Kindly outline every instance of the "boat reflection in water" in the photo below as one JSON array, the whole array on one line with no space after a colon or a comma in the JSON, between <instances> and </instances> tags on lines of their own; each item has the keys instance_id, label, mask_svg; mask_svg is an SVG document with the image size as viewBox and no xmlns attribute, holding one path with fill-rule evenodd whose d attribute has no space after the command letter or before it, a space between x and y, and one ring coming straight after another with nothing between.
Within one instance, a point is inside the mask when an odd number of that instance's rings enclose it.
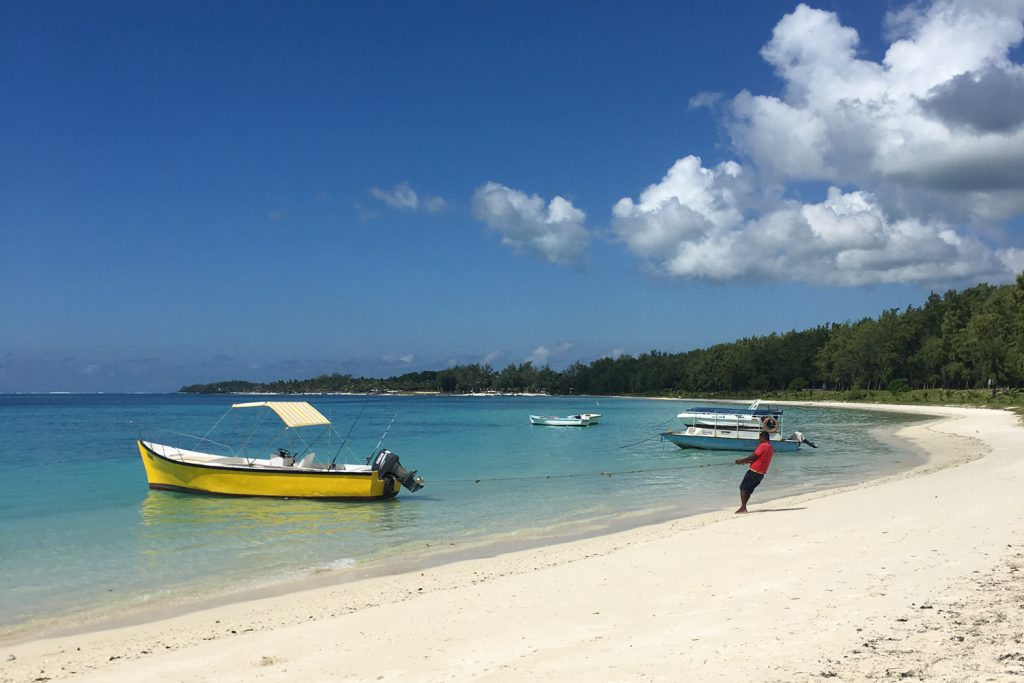
<instances>
[{"instance_id":1,"label":"boat reflection in water","mask_svg":"<svg viewBox=\"0 0 1024 683\"><path fill-rule=\"evenodd\" d=\"M321 571L340 569L409 551L422 544L406 540L408 527L421 524L419 505L403 504L396 499L384 505L379 502L339 502L293 499L218 497L152 490L140 504L143 568L157 583L175 584L175 567L189 566L189 575L198 569L212 578L219 577L220 583L229 582L238 589L302 578Z\"/></svg>"}]
</instances>

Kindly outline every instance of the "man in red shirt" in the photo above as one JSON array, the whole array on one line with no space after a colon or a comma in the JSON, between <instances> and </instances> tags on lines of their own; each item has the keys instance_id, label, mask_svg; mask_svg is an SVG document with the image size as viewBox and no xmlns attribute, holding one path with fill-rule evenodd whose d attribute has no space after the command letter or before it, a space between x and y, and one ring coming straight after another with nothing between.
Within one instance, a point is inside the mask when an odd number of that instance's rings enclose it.
<instances>
[{"instance_id":1,"label":"man in red shirt","mask_svg":"<svg viewBox=\"0 0 1024 683\"><path fill-rule=\"evenodd\" d=\"M740 485L740 498L741 504L736 514L747 514L747 503L751 494L760 483L767 472L774 451L769 439L769 432L761 431L759 435L759 444L752 455L735 461L736 465L750 463L750 468L745 475Z\"/></svg>"}]
</instances>

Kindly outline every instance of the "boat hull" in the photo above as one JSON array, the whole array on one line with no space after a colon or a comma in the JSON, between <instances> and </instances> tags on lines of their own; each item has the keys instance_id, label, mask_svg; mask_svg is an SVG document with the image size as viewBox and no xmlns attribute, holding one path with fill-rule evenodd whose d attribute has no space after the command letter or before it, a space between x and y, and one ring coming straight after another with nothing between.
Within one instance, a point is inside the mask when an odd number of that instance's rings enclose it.
<instances>
[{"instance_id":1,"label":"boat hull","mask_svg":"<svg viewBox=\"0 0 1024 683\"><path fill-rule=\"evenodd\" d=\"M726 435L694 434L683 432L667 432L661 434L662 438L675 444L682 449L690 448L711 450L752 452L757 446L760 440L743 436ZM800 445L798 441L786 439L773 440L769 441L775 452L795 452L799 450Z\"/></svg>"},{"instance_id":2,"label":"boat hull","mask_svg":"<svg viewBox=\"0 0 1024 683\"><path fill-rule=\"evenodd\" d=\"M584 427L593 424L590 420L585 418L542 416L538 416L530 415L530 424L542 426L563 426Z\"/></svg>"},{"instance_id":3,"label":"boat hull","mask_svg":"<svg viewBox=\"0 0 1024 683\"><path fill-rule=\"evenodd\" d=\"M154 489L229 496L243 496L337 500L365 500L394 498L401 485L391 477L380 478L376 471L314 470L303 469L230 467L209 463L195 463L168 457L158 452L142 441L137 441L150 489Z\"/></svg>"}]
</instances>

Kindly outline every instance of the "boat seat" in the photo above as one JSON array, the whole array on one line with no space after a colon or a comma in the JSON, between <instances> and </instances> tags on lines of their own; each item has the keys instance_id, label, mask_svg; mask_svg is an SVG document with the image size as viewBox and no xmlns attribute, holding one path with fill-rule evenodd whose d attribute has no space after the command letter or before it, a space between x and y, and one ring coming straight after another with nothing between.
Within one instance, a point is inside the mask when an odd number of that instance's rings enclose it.
<instances>
[{"instance_id":1,"label":"boat seat","mask_svg":"<svg viewBox=\"0 0 1024 683\"><path fill-rule=\"evenodd\" d=\"M304 456L301 460L295 462L293 466L295 467L308 468L313 466L313 462L315 458L315 453L311 452Z\"/></svg>"},{"instance_id":2,"label":"boat seat","mask_svg":"<svg viewBox=\"0 0 1024 683\"><path fill-rule=\"evenodd\" d=\"M244 465L249 463L245 458L237 457L220 457L215 460L216 464L237 465Z\"/></svg>"}]
</instances>

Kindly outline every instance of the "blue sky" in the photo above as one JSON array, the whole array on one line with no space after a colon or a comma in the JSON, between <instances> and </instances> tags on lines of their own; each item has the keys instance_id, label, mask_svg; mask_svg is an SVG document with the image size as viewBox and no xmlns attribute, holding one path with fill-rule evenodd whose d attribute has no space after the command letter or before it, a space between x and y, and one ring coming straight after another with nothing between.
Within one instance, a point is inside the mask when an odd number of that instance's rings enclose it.
<instances>
[{"instance_id":1,"label":"blue sky","mask_svg":"<svg viewBox=\"0 0 1024 683\"><path fill-rule=\"evenodd\" d=\"M193 382L304 377L332 371L379 376L472 362L566 365L610 355L681 351L743 337L854 319L923 302L929 291L1011 281L1024 267L1024 75L1022 64L1024 1L924 3L662 2L278 2L0 2L0 303L0 391L165 391Z\"/></svg>"}]
</instances>

